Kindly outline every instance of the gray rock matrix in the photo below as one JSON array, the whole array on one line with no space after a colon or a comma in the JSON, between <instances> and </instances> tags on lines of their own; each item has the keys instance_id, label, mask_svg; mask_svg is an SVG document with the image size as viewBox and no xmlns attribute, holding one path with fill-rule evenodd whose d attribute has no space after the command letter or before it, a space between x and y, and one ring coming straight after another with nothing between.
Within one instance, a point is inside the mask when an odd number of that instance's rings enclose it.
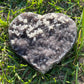
<instances>
[{"instance_id":1,"label":"gray rock matrix","mask_svg":"<svg viewBox=\"0 0 84 84\"><path fill-rule=\"evenodd\" d=\"M72 19L65 15L61 13L50 13L43 15L33 14L35 13L30 12L26 12L19 15L12 21L8 30L9 34L9 39L12 47L18 55L24 58L29 64L33 65L36 69L44 74L45 73L50 69L51 69L53 65L59 63L61 60L72 47L76 39L77 34L77 30L75 22Z\"/></svg>"}]
</instances>

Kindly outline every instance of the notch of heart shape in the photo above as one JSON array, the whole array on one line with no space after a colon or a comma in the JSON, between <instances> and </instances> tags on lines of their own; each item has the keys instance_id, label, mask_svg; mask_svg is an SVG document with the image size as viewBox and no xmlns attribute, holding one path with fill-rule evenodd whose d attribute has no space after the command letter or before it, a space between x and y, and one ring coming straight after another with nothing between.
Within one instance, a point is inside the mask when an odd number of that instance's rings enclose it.
<instances>
[{"instance_id":1,"label":"notch of heart shape","mask_svg":"<svg viewBox=\"0 0 84 84\"><path fill-rule=\"evenodd\" d=\"M17 16L11 23L8 30L9 34L9 39L12 47L18 55L26 60L29 64L33 65L36 69L44 74L52 68L54 64L58 64L61 60L66 54L72 48L77 36L77 28L75 22L70 18L68 16L61 13L50 13L43 15L35 14L31 12L26 12Z\"/></svg>"}]
</instances>

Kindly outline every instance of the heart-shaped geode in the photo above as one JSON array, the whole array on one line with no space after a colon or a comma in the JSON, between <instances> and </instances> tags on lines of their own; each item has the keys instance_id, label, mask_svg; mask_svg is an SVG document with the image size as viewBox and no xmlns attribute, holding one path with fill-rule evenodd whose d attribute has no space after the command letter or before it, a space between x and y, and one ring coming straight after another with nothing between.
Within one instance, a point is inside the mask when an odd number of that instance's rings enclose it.
<instances>
[{"instance_id":1,"label":"heart-shaped geode","mask_svg":"<svg viewBox=\"0 0 84 84\"><path fill-rule=\"evenodd\" d=\"M26 12L21 14L14 19L10 25L8 32L9 32L9 37L12 48L14 49L16 53L25 59L28 63L32 65L41 72L44 73L48 71L48 70L52 68L53 64L57 63L61 62L60 61L65 55L72 47L75 41L77 35L77 31L75 22L67 16L63 14L59 13L49 13L44 15L40 15L29 12Z\"/></svg>"}]
</instances>

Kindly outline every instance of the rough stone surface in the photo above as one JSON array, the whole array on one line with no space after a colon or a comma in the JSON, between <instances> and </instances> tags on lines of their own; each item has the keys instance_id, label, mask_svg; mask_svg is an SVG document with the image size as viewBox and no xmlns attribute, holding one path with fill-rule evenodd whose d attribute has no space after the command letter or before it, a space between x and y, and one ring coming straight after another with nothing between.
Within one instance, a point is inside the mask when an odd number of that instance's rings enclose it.
<instances>
[{"instance_id":1,"label":"rough stone surface","mask_svg":"<svg viewBox=\"0 0 84 84\"><path fill-rule=\"evenodd\" d=\"M9 37L12 48L16 51L16 53L22 57L29 63L32 65L37 69L44 74L45 73L50 69L52 68L53 64L57 63L61 62L60 61L65 55L72 47L75 41L77 33L76 26L75 22L67 16L61 13L50 13L40 16L42 15L35 14L30 12L26 12L21 14L14 19L10 25L8 32L9 32Z\"/></svg>"}]
</instances>

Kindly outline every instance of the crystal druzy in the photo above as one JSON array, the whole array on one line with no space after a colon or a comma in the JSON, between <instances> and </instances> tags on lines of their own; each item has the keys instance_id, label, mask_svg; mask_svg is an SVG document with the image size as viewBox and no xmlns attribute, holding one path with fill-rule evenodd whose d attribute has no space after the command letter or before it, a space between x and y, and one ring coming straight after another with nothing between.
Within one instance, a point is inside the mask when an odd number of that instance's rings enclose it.
<instances>
[{"instance_id":1,"label":"crystal druzy","mask_svg":"<svg viewBox=\"0 0 84 84\"><path fill-rule=\"evenodd\" d=\"M40 15L29 12L25 12L17 16L11 23L8 31L9 33L9 39L12 47L18 55L25 59L28 63L32 65L37 69L44 74L46 72L50 69L52 68L53 64L58 63L61 61L61 60L72 47L75 41L77 33L76 25L74 21L72 19L65 15L61 13L49 13L44 15Z\"/></svg>"}]
</instances>

